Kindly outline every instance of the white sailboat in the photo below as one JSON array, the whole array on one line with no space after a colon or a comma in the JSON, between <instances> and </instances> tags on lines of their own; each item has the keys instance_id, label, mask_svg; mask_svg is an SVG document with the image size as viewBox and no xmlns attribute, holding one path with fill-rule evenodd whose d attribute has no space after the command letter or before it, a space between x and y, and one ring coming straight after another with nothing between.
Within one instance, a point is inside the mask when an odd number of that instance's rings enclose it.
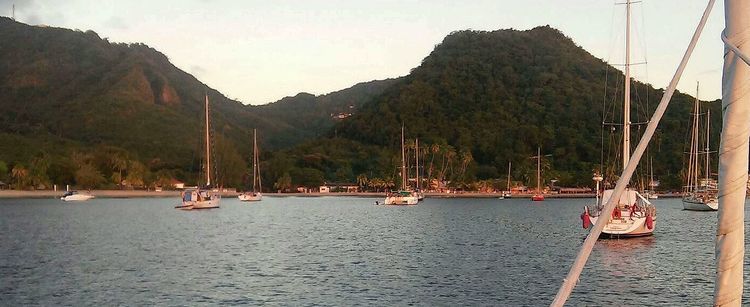
<instances>
[{"instance_id":1,"label":"white sailboat","mask_svg":"<svg viewBox=\"0 0 750 307\"><path fill-rule=\"evenodd\" d=\"M581 217L584 221L584 228L589 223L595 225L599 222L606 222L601 236L608 237L635 237L652 235L656 225L656 210L649 200L632 188L626 187L615 207L611 216L601 216L602 209L612 196L614 189L604 190L601 199L597 198L596 204L590 209L586 207ZM626 43L624 72L625 76L623 112L623 142L622 151L623 162L622 166L624 170L630 160L630 101L630 30L631 0L626 0ZM597 180L597 195L599 182Z\"/></svg>"},{"instance_id":2,"label":"white sailboat","mask_svg":"<svg viewBox=\"0 0 750 307\"><path fill-rule=\"evenodd\" d=\"M700 102L698 96L698 90L696 90L696 97L694 107L693 122L691 132L691 145L690 149L686 184L684 188L682 202L685 210L696 211L718 211L718 188L716 180L711 178L710 173L710 110L706 112L707 119L706 123L705 144L705 177L699 180L700 172L699 166L700 164L699 142L700 110Z\"/></svg>"},{"instance_id":3,"label":"white sailboat","mask_svg":"<svg viewBox=\"0 0 750 307\"><path fill-rule=\"evenodd\" d=\"M499 198L499 199L503 199L511 197L511 190L510 186L511 182L511 165L512 167L511 161L509 161L507 181L507 186L506 190L502 192L502 194Z\"/></svg>"},{"instance_id":4,"label":"white sailboat","mask_svg":"<svg viewBox=\"0 0 750 307\"><path fill-rule=\"evenodd\" d=\"M181 194L181 204L174 207L185 210L219 208L219 204L221 198L220 194L216 191L211 190L211 151L210 142L209 101L206 93L205 100L205 137L206 159L206 184L205 188L196 188L184 190Z\"/></svg>"},{"instance_id":5,"label":"white sailboat","mask_svg":"<svg viewBox=\"0 0 750 307\"><path fill-rule=\"evenodd\" d=\"M396 192L388 193L384 202L385 205L415 205L419 202L418 198L413 191L409 191L406 184L408 176L406 170L406 156L405 151L404 132L404 128L402 125L401 136L401 150L402 154L401 173L401 181L402 185L400 190Z\"/></svg>"},{"instance_id":6,"label":"white sailboat","mask_svg":"<svg viewBox=\"0 0 750 307\"><path fill-rule=\"evenodd\" d=\"M257 136L255 128L253 131L253 158L252 162L253 168L253 188L252 192L246 192L239 195L238 198L242 201L261 201L262 199L261 189L262 189L261 183L261 179L259 165L259 153L257 145Z\"/></svg>"}]
</instances>

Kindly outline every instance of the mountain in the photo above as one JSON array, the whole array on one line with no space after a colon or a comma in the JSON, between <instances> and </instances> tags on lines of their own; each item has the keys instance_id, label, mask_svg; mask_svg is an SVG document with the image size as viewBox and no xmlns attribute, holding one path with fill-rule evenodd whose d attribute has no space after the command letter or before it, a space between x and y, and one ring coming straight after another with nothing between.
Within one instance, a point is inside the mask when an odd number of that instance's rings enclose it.
<instances>
[{"instance_id":1,"label":"mountain","mask_svg":"<svg viewBox=\"0 0 750 307\"><path fill-rule=\"evenodd\" d=\"M379 95L387 88L398 81L398 79L386 79L360 83L346 89L319 96L307 93L300 93L291 97L286 97L274 103L252 107L251 112L263 118L272 118L290 128L275 134L267 141L271 148L283 148L300 143L311 138L323 136L339 121L357 112L359 108Z\"/></svg>"},{"instance_id":2,"label":"mountain","mask_svg":"<svg viewBox=\"0 0 750 307\"><path fill-rule=\"evenodd\" d=\"M578 46L561 32L548 26L528 30L458 31L450 34L408 75L398 80L370 103L362 106L357 113L337 124L327 137L283 154L290 161L288 173L310 168L319 170L325 180L354 180L358 174L398 182L395 170L399 160L400 129L403 123L408 139L419 138L426 173L450 181L457 186L505 177L509 160L514 163L513 178L529 183L535 180L535 166L530 158L540 146L543 153L552 155L545 159L545 177L558 179L563 185L590 185L592 172L601 169L601 156L607 157L604 169L611 182L620 172L621 126L611 125L602 130L602 122L621 122L623 74ZM649 153L653 157L656 175L667 188L679 188L684 148L693 98L676 92ZM647 122L664 91L639 82L633 82L633 123ZM390 162L385 158L364 164L351 158L359 156L345 149L354 145L390 149ZM720 103L712 103L713 123L720 123ZM646 125L635 125L632 132L635 145ZM714 128L714 140L718 139L719 129ZM368 154L377 156L379 151L372 149Z\"/></svg>"},{"instance_id":3,"label":"mountain","mask_svg":"<svg viewBox=\"0 0 750 307\"><path fill-rule=\"evenodd\" d=\"M383 89L391 80L364 83L345 90L318 97L307 96L305 105L289 99L263 106L247 106L226 97L170 63L167 56L143 44L112 43L93 32L23 24L0 16L0 40L7 43L0 44L0 108L5 111L0 112L0 160L8 164L29 167L32 160L42 157L55 167L67 169L67 173L76 168L71 158L74 153L101 152L103 157L114 150L130 160L146 163L149 169L155 172L162 169L169 170L183 180L191 180L199 169L202 140L204 97L208 95L211 105L212 126L219 163L224 161L226 168L243 162L250 152L249 138L254 127L260 130L261 148L268 150L292 146L305 138L318 135L332 127L336 121L328 114L346 105L359 106ZM106 161L86 161L100 165L99 170L107 179L114 170L106 169ZM232 180L227 179L227 184L236 182L243 172L232 169ZM72 174L61 179L49 178L53 182L70 181Z\"/></svg>"}]
</instances>

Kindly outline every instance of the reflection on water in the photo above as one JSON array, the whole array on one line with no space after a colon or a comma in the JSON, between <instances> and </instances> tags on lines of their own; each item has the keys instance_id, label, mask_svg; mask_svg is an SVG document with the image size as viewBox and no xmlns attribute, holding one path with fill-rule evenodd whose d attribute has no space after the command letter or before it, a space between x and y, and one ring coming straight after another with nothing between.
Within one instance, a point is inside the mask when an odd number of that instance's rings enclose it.
<instances>
[{"instance_id":1,"label":"reflection on water","mask_svg":"<svg viewBox=\"0 0 750 307\"><path fill-rule=\"evenodd\" d=\"M146 305L247 304L316 305L448 305L545 306L550 303L575 257L587 230L581 229L579 213L586 200L550 200L533 204L529 200L465 199L429 199L419 206L403 207L374 206L373 198L266 198L260 203L246 204L234 199L224 199L219 210L188 212L172 209L175 199L95 199L87 203L67 204L54 200L0 200L0 305ZM655 200L660 212L654 237L599 240L568 305L590 305L710 305L713 288L713 247L716 213L682 211L679 200Z\"/></svg>"}]
</instances>

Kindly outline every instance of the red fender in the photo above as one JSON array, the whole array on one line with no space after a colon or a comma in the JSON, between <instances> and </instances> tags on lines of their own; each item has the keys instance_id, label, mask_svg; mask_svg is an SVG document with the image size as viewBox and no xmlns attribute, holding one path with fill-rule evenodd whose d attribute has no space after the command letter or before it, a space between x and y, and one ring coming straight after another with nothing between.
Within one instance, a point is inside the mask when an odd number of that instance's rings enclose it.
<instances>
[{"instance_id":1,"label":"red fender","mask_svg":"<svg viewBox=\"0 0 750 307\"><path fill-rule=\"evenodd\" d=\"M646 222L645 220L646 227L650 230L654 228L654 224L653 217L651 215L647 215L646 218Z\"/></svg>"},{"instance_id":2,"label":"red fender","mask_svg":"<svg viewBox=\"0 0 750 307\"><path fill-rule=\"evenodd\" d=\"M589 215L587 211L585 211L581 216L582 222L582 226L584 229L588 229L591 224L590 216Z\"/></svg>"}]
</instances>

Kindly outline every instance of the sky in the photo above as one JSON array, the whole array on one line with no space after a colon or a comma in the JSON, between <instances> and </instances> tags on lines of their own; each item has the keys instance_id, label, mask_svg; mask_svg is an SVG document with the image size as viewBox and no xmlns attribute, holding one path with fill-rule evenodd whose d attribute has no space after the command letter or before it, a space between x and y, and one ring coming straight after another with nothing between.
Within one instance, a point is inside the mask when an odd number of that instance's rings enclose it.
<instances>
[{"instance_id":1,"label":"sky","mask_svg":"<svg viewBox=\"0 0 750 307\"><path fill-rule=\"evenodd\" d=\"M15 3L15 19L24 23L93 31L113 42L142 42L162 52L176 65L227 96L247 104L264 104L303 92L320 95L346 88L360 82L403 76L418 65L447 34L459 30L529 29L540 25L549 25L558 29L596 57L615 64L624 63L625 5L615 5L615 0L500 0L490 1L344 0L255 1L205 0L54 1L30 0L0 0L0 15L9 16ZM632 66L633 77L664 89L671 79L707 4L707 0L644 0L633 5L633 49L632 62L649 64ZM700 97L705 100L720 99L723 46L719 37L724 25L723 1L717 1L702 36L678 87L680 91L694 94L697 80L701 82Z\"/></svg>"}]
</instances>

